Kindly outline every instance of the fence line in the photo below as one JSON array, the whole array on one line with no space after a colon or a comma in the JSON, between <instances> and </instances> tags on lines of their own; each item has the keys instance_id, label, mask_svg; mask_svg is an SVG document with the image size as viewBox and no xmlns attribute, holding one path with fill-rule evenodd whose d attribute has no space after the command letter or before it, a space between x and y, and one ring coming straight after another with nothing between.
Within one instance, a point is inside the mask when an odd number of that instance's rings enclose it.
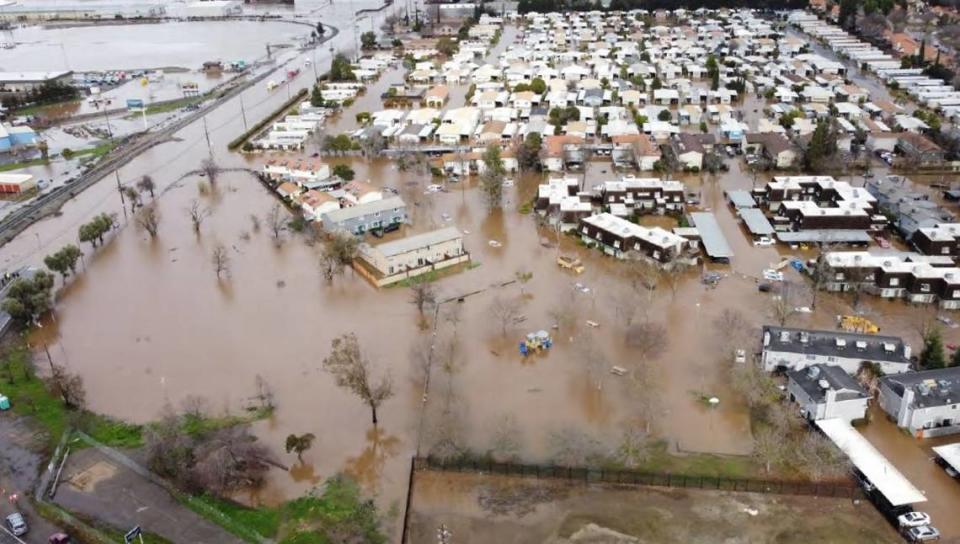
<instances>
[{"instance_id":1,"label":"fence line","mask_svg":"<svg viewBox=\"0 0 960 544\"><path fill-rule=\"evenodd\" d=\"M484 460L467 460L445 461L428 457L416 457L414 461L414 470L419 471L429 470L447 472L473 472L544 479L558 479L588 483L602 483L624 485L634 485L775 494L849 498L853 499L864 498L861 489L851 480L842 480L822 482L753 478L746 478L677 474L662 472L510 463L501 463Z\"/></svg>"}]
</instances>

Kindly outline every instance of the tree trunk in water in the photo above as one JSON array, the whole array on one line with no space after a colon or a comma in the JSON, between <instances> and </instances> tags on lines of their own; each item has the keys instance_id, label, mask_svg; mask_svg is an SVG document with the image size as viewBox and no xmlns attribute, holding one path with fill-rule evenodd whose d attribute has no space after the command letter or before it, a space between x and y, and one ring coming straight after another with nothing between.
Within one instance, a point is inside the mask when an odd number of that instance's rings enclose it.
<instances>
[{"instance_id":1,"label":"tree trunk in water","mask_svg":"<svg viewBox=\"0 0 960 544\"><path fill-rule=\"evenodd\" d=\"M371 402L370 406L372 411L372 422L374 426L376 426L378 422L377 411L377 406Z\"/></svg>"}]
</instances>

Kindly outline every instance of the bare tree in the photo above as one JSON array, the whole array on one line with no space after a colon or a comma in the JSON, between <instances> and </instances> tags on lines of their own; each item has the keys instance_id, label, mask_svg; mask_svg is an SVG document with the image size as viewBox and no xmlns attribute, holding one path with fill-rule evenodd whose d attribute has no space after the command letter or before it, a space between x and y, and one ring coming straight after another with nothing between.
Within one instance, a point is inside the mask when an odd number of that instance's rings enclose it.
<instances>
[{"instance_id":1,"label":"bare tree","mask_svg":"<svg viewBox=\"0 0 960 544\"><path fill-rule=\"evenodd\" d=\"M149 192L151 199L155 199L155 191L156 187L155 183L152 178L148 175L144 175L138 180L136 185L138 190L142 193L143 192Z\"/></svg>"},{"instance_id":2,"label":"bare tree","mask_svg":"<svg viewBox=\"0 0 960 544\"><path fill-rule=\"evenodd\" d=\"M525 287L528 282L533 278L533 273L525 269L521 269L515 273L515 277L520 287L521 296L526 296Z\"/></svg>"},{"instance_id":3,"label":"bare tree","mask_svg":"<svg viewBox=\"0 0 960 544\"><path fill-rule=\"evenodd\" d=\"M550 452L550 458L553 463L560 466L582 466L594 464L605 457L602 443L591 435L574 428L566 428L553 432L548 435L548 447Z\"/></svg>"},{"instance_id":4,"label":"bare tree","mask_svg":"<svg viewBox=\"0 0 960 544\"><path fill-rule=\"evenodd\" d=\"M738 309L725 308L720 315L715 318L713 322L714 331L719 341L723 355L728 360L733 357L735 350L743 347L754 333L752 328L743 312Z\"/></svg>"},{"instance_id":5,"label":"bare tree","mask_svg":"<svg viewBox=\"0 0 960 544\"><path fill-rule=\"evenodd\" d=\"M630 328L637 314L638 308L644 308L640 311L645 311L645 306L639 303L637 294L632 288L624 287L614 289L616 290L608 296L608 302L618 320L625 330Z\"/></svg>"},{"instance_id":6,"label":"bare tree","mask_svg":"<svg viewBox=\"0 0 960 544\"><path fill-rule=\"evenodd\" d=\"M262 485L270 465L275 463L271 461L270 449L257 441L246 426L235 426L219 430L196 447L194 454L196 460L193 469L194 477L199 485L204 489L221 495L241 489L257 489Z\"/></svg>"},{"instance_id":7,"label":"bare tree","mask_svg":"<svg viewBox=\"0 0 960 544\"><path fill-rule=\"evenodd\" d=\"M623 429L620 443L615 452L615 458L624 466L629 469L638 468L652 456L654 449L653 447L654 443L648 431L644 427L634 424L626 424Z\"/></svg>"},{"instance_id":8,"label":"bare tree","mask_svg":"<svg viewBox=\"0 0 960 544\"><path fill-rule=\"evenodd\" d=\"M748 406L753 409L765 409L779 401L780 393L775 382L769 373L753 364L746 364L735 367L731 375L731 386L738 396L745 401Z\"/></svg>"},{"instance_id":9,"label":"bare tree","mask_svg":"<svg viewBox=\"0 0 960 544\"><path fill-rule=\"evenodd\" d=\"M209 403L206 398L198 395L189 395L181 401L181 408L185 416L191 417L197 419L201 419L205 417L209 410Z\"/></svg>"},{"instance_id":10,"label":"bare tree","mask_svg":"<svg viewBox=\"0 0 960 544\"><path fill-rule=\"evenodd\" d=\"M251 223L251 230L255 233L259 232L261 227L260 218L256 215L251 213L250 217Z\"/></svg>"},{"instance_id":11,"label":"bare tree","mask_svg":"<svg viewBox=\"0 0 960 544\"><path fill-rule=\"evenodd\" d=\"M230 270L230 257L228 251L224 245L219 243L213 248L211 260L215 270L218 279L225 275L229 276Z\"/></svg>"},{"instance_id":12,"label":"bare tree","mask_svg":"<svg viewBox=\"0 0 960 544\"><path fill-rule=\"evenodd\" d=\"M123 186L121 191L126 198L129 203L130 207L130 213L135 214L137 209L141 204L141 199L140 194L135 187L127 186Z\"/></svg>"},{"instance_id":13,"label":"bare tree","mask_svg":"<svg viewBox=\"0 0 960 544\"><path fill-rule=\"evenodd\" d=\"M187 208L187 212L191 220L193 227L195 233L199 234L202 223L210 213L209 208L203 207L197 199L193 199L189 208Z\"/></svg>"},{"instance_id":14,"label":"bare tree","mask_svg":"<svg viewBox=\"0 0 960 544\"><path fill-rule=\"evenodd\" d=\"M437 301L437 296L436 289L433 283L421 277L415 277L411 283L410 288L410 303L416 307L422 320L424 316L425 309L433 306Z\"/></svg>"},{"instance_id":15,"label":"bare tree","mask_svg":"<svg viewBox=\"0 0 960 544\"><path fill-rule=\"evenodd\" d=\"M351 266L354 260L358 256L360 245L360 240L356 237L344 232L335 232L328 237L324 244L320 260L320 266L322 274L328 282L332 282L333 278L337 275L341 274L346 267Z\"/></svg>"},{"instance_id":16,"label":"bare tree","mask_svg":"<svg viewBox=\"0 0 960 544\"><path fill-rule=\"evenodd\" d=\"M371 376L370 362L362 355L358 341L354 334L350 333L334 339L331 346L331 353L323 360L323 366L326 371L333 375L338 386L350 390L370 407L372 414L372 422L375 426L378 422L377 413L378 407L386 400L393 396L392 380L389 375L382 376L378 381Z\"/></svg>"},{"instance_id":17,"label":"bare tree","mask_svg":"<svg viewBox=\"0 0 960 544\"><path fill-rule=\"evenodd\" d=\"M646 322L633 325L627 329L626 338L626 345L636 352L641 360L654 359L660 355L666 347L667 343L667 333L666 329L662 324L654 322Z\"/></svg>"},{"instance_id":18,"label":"bare tree","mask_svg":"<svg viewBox=\"0 0 960 544\"><path fill-rule=\"evenodd\" d=\"M272 388L270 386L262 376L258 374L255 378L255 385L256 393L255 398L259 403L261 407L270 410L274 409L274 396Z\"/></svg>"},{"instance_id":19,"label":"bare tree","mask_svg":"<svg viewBox=\"0 0 960 544\"><path fill-rule=\"evenodd\" d=\"M521 317L520 308L516 301L512 300L506 300L498 295L493 300L488 308L488 312L490 316L499 327L502 336L506 337L508 331L512 326L518 322Z\"/></svg>"},{"instance_id":20,"label":"bare tree","mask_svg":"<svg viewBox=\"0 0 960 544\"><path fill-rule=\"evenodd\" d=\"M835 445L821 433L809 432L804 434L797 447L794 451L799 461L799 469L811 480L816 481L839 478L847 476L849 472L849 464L847 459Z\"/></svg>"},{"instance_id":21,"label":"bare tree","mask_svg":"<svg viewBox=\"0 0 960 544\"><path fill-rule=\"evenodd\" d=\"M211 186L215 185L221 171L221 169L213 159L209 158L201 162L200 171L201 175L206 177L208 179Z\"/></svg>"},{"instance_id":22,"label":"bare tree","mask_svg":"<svg viewBox=\"0 0 960 544\"><path fill-rule=\"evenodd\" d=\"M267 227L271 234L277 246L281 245L283 241L282 236L287 227L287 219L279 204L275 204L268 212L265 218Z\"/></svg>"},{"instance_id":23,"label":"bare tree","mask_svg":"<svg viewBox=\"0 0 960 544\"><path fill-rule=\"evenodd\" d=\"M84 408L86 399L86 393L83 381L79 375L69 373L65 367L51 363L51 374L48 380L50 385L51 391L54 395L60 398L66 408L73 410L80 410Z\"/></svg>"},{"instance_id":24,"label":"bare tree","mask_svg":"<svg viewBox=\"0 0 960 544\"><path fill-rule=\"evenodd\" d=\"M140 226L153 238L157 237L160 221L160 215L155 206L151 205L142 209L137 215L136 222Z\"/></svg>"},{"instance_id":25,"label":"bare tree","mask_svg":"<svg viewBox=\"0 0 960 544\"><path fill-rule=\"evenodd\" d=\"M597 343L592 334L587 334L582 336L576 346L577 357L587 370L587 374L592 386L595 386L598 391L602 389L603 381L608 365L607 359L600 345Z\"/></svg>"},{"instance_id":26,"label":"bare tree","mask_svg":"<svg viewBox=\"0 0 960 544\"><path fill-rule=\"evenodd\" d=\"M779 294L773 296L770 301L770 311L773 317L780 326L786 326L792 317L797 313L796 298L795 292L799 289L792 282L782 282Z\"/></svg>"},{"instance_id":27,"label":"bare tree","mask_svg":"<svg viewBox=\"0 0 960 544\"><path fill-rule=\"evenodd\" d=\"M652 302L654 293L660 281L662 272L657 265L642 257L635 250L628 253L627 264L624 275L631 289L638 294L645 293L648 305Z\"/></svg>"},{"instance_id":28,"label":"bare tree","mask_svg":"<svg viewBox=\"0 0 960 544\"><path fill-rule=\"evenodd\" d=\"M571 335L577 331L580 316L581 308L572 298L559 302L548 311L549 316L557 329L564 332L565 335Z\"/></svg>"},{"instance_id":29,"label":"bare tree","mask_svg":"<svg viewBox=\"0 0 960 544\"><path fill-rule=\"evenodd\" d=\"M675 299L677 291L684 280L687 272L689 270L689 266L679 261L675 261L670 267L670 270L666 273L662 274L663 280L667 285L671 292L671 297Z\"/></svg>"},{"instance_id":30,"label":"bare tree","mask_svg":"<svg viewBox=\"0 0 960 544\"><path fill-rule=\"evenodd\" d=\"M773 466L782 464L788 458L788 445L779 431L773 427L768 425L758 425L756 430L753 433L753 454L756 459L764 464L765 470L769 475Z\"/></svg>"}]
</instances>

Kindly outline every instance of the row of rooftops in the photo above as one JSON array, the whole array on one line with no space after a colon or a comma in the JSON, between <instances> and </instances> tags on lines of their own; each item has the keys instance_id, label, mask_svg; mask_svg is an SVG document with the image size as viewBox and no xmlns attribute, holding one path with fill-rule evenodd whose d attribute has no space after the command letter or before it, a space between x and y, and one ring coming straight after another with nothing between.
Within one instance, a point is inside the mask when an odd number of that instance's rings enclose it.
<instances>
[{"instance_id":1,"label":"row of rooftops","mask_svg":"<svg viewBox=\"0 0 960 544\"><path fill-rule=\"evenodd\" d=\"M845 358L860 358L876 362L909 363L911 348L899 337L852 333L840 331L828 331L791 328L769 325L762 328L762 347L764 351L793 353Z\"/></svg>"}]
</instances>

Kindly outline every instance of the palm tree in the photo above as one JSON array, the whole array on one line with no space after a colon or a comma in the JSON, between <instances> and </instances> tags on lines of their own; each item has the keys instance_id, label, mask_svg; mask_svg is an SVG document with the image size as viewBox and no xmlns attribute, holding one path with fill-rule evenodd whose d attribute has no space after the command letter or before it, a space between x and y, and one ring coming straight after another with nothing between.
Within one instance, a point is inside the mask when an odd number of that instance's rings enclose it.
<instances>
[{"instance_id":1,"label":"palm tree","mask_svg":"<svg viewBox=\"0 0 960 544\"><path fill-rule=\"evenodd\" d=\"M306 433L302 435L291 434L286 438L285 447L287 453L296 453L300 463L303 463L302 453L311 448L312 444L315 439L315 435L311 433Z\"/></svg>"}]
</instances>

